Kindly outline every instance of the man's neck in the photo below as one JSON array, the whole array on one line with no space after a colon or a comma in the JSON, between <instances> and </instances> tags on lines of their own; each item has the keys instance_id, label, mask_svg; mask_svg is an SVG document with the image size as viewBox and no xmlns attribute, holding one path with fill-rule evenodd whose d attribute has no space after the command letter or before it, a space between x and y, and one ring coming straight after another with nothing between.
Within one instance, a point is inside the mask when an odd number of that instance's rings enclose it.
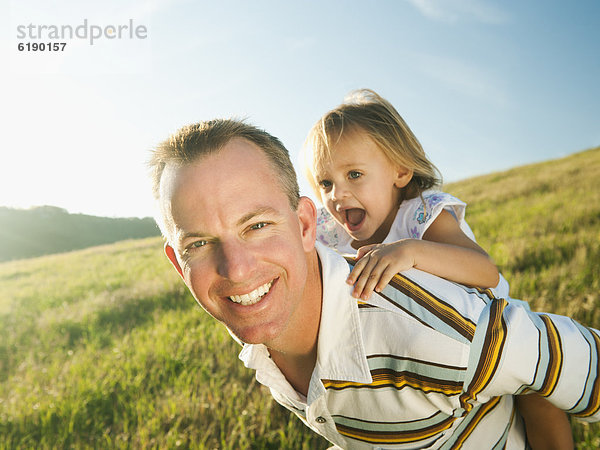
<instances>
[{"instance_id":1,"label":"man's neck","mask_svg":"<svg viewBox=\"0 0 600 450\"><path fill-rule=\"evenodd\" d=\"M296 329L296 339L284 349L277 349L269 348L270 356L291 385L299 392L306 396L308 392L310 381L316 362L317 356L318 338L322 305L323 285L321 264L316 249L309 259L308 273L302 305L305 312L302 316L302 326Z\"/></svg>"},{"instance_id":2,"label":"man's neck","mask_svg":"<svg viewBox=\"0 0 600 450\"><path fill-rule=\"evenodd\" d=\"M316 361L316 347L310 354L299 356L290 357L289 355L273 350L269 350L272 359L278 367L292 387L298 392L307 397L312 374Z\"/></svg>"}]
</instances>

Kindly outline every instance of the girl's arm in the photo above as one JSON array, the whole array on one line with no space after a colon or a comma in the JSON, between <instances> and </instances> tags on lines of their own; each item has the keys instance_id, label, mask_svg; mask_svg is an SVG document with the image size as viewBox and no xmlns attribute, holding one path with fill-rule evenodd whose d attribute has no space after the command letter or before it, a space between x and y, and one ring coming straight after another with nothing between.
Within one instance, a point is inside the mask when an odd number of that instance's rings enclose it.
<instances>
[{"instance_id":1,"label":"girl's arm","mask_svg":"<svg viewBox=\"0 0 600 450\"><path fill-rule=\"evenodd\" d=\"M416 253L416 268L462 284L487 288L496 286L499 281L499 272L495 264L486 252L476 243L464 234L455 218L447 211L443 210L425 232L422 238L422 246Z\"/></svg>"},{"instance_id":2,"label":"girl's arm","mask_svg":"<svg viewBox=\"0 0 600 450\"><path fill-rule=\"evenodd\" d=\"M374 289L378 292L384 288L396 273L412 268L416 268L458 283L486 288L496 286L499 280L499 271L485 251L463 233L454 217L446 211L442 211L424 234L422 240L406 239L388 244L379 244L362 247L358 250L357 256L358 260L347 281L350 284L354 284L353 296L367 300Z\"/></svg>"},{"instance_id":3,"label":"girl's arm","mask_svg":"<svg viewBox=\"0 0 600 450\"><path fill-rule=\"evenodd\" d=\"M533 450L541 449L546 450L572 450L574 446L571 428L569 421L565 412L556 407L546 399L538 394L517 395L515 398L518 410L525 422L526 434L528 442Z\"/></svg>"}]
</instances>

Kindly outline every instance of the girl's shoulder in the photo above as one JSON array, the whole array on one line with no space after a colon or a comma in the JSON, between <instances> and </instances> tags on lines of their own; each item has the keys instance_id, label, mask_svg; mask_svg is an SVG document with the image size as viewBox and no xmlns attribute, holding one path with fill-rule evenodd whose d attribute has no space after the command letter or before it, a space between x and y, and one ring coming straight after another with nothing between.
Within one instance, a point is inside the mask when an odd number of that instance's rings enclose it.
<instances>
[{"instance_id":1,"label":"girl's shoulder","mask_svg":"<svg viewBox=\"0 0 600 450\"><path fill-rule=\"evenodd\" d=\"M438 191L425 191L421 195L414 198L405 200L401 203L394 226L394 234L393 238L398 239L408 238L417 239L421 239L423 235L428 228L435 220L444 209L450 212L456 219L460 223L464 222L466 203L447 193Z\"/></svg>"}]
</instances>

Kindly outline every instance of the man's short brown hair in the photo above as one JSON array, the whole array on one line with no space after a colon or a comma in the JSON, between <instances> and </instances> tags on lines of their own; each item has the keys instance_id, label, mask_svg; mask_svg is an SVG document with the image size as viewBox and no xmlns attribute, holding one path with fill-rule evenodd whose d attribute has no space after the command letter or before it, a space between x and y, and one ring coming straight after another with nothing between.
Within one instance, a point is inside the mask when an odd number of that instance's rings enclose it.
<instances>
[{"instance_id":1,"label":"man's short brown hair","mask_svg":"<svg viewBox=\"0 0 600 450\"><path fill-rule=\"evenodd\" d=\"M181 165L190 164L202 157L218 152L233 139L237 138L244 139L258 146L265 154L272 165L281 185L283 192L287 195L291 207L295 210L298 206L299 196L299 189L295 171L287 150L280 140L263 130L239 120L229 119L217 119L209 121L205 121L183 127L157 146L153 152L149 163L152 173L152 186L154 198L160 201L160 183L165 168L168 164ZM167 237L162 221L160 216L157 221L165 237Z\"/></svg>"}]
</instances>

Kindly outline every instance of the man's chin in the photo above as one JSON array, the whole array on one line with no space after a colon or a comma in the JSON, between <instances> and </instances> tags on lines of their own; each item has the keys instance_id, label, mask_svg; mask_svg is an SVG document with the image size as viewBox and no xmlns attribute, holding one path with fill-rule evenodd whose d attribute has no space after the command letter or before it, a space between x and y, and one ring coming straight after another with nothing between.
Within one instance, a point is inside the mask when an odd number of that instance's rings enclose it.
<instances>
[{"instance_id":1,"label":"man's chin","mask_svg":"<svg viewBox=\"0 0 600 450\"><path fill-rule=\"evenodd\" d=\"M278 333L276 333L272 330L269 332L262 327L255 329L233 330L226 326L229 333L234 339L241 344L264 344L269 348L271 343L277 339Z\"/></svg>"}]
</instances>

